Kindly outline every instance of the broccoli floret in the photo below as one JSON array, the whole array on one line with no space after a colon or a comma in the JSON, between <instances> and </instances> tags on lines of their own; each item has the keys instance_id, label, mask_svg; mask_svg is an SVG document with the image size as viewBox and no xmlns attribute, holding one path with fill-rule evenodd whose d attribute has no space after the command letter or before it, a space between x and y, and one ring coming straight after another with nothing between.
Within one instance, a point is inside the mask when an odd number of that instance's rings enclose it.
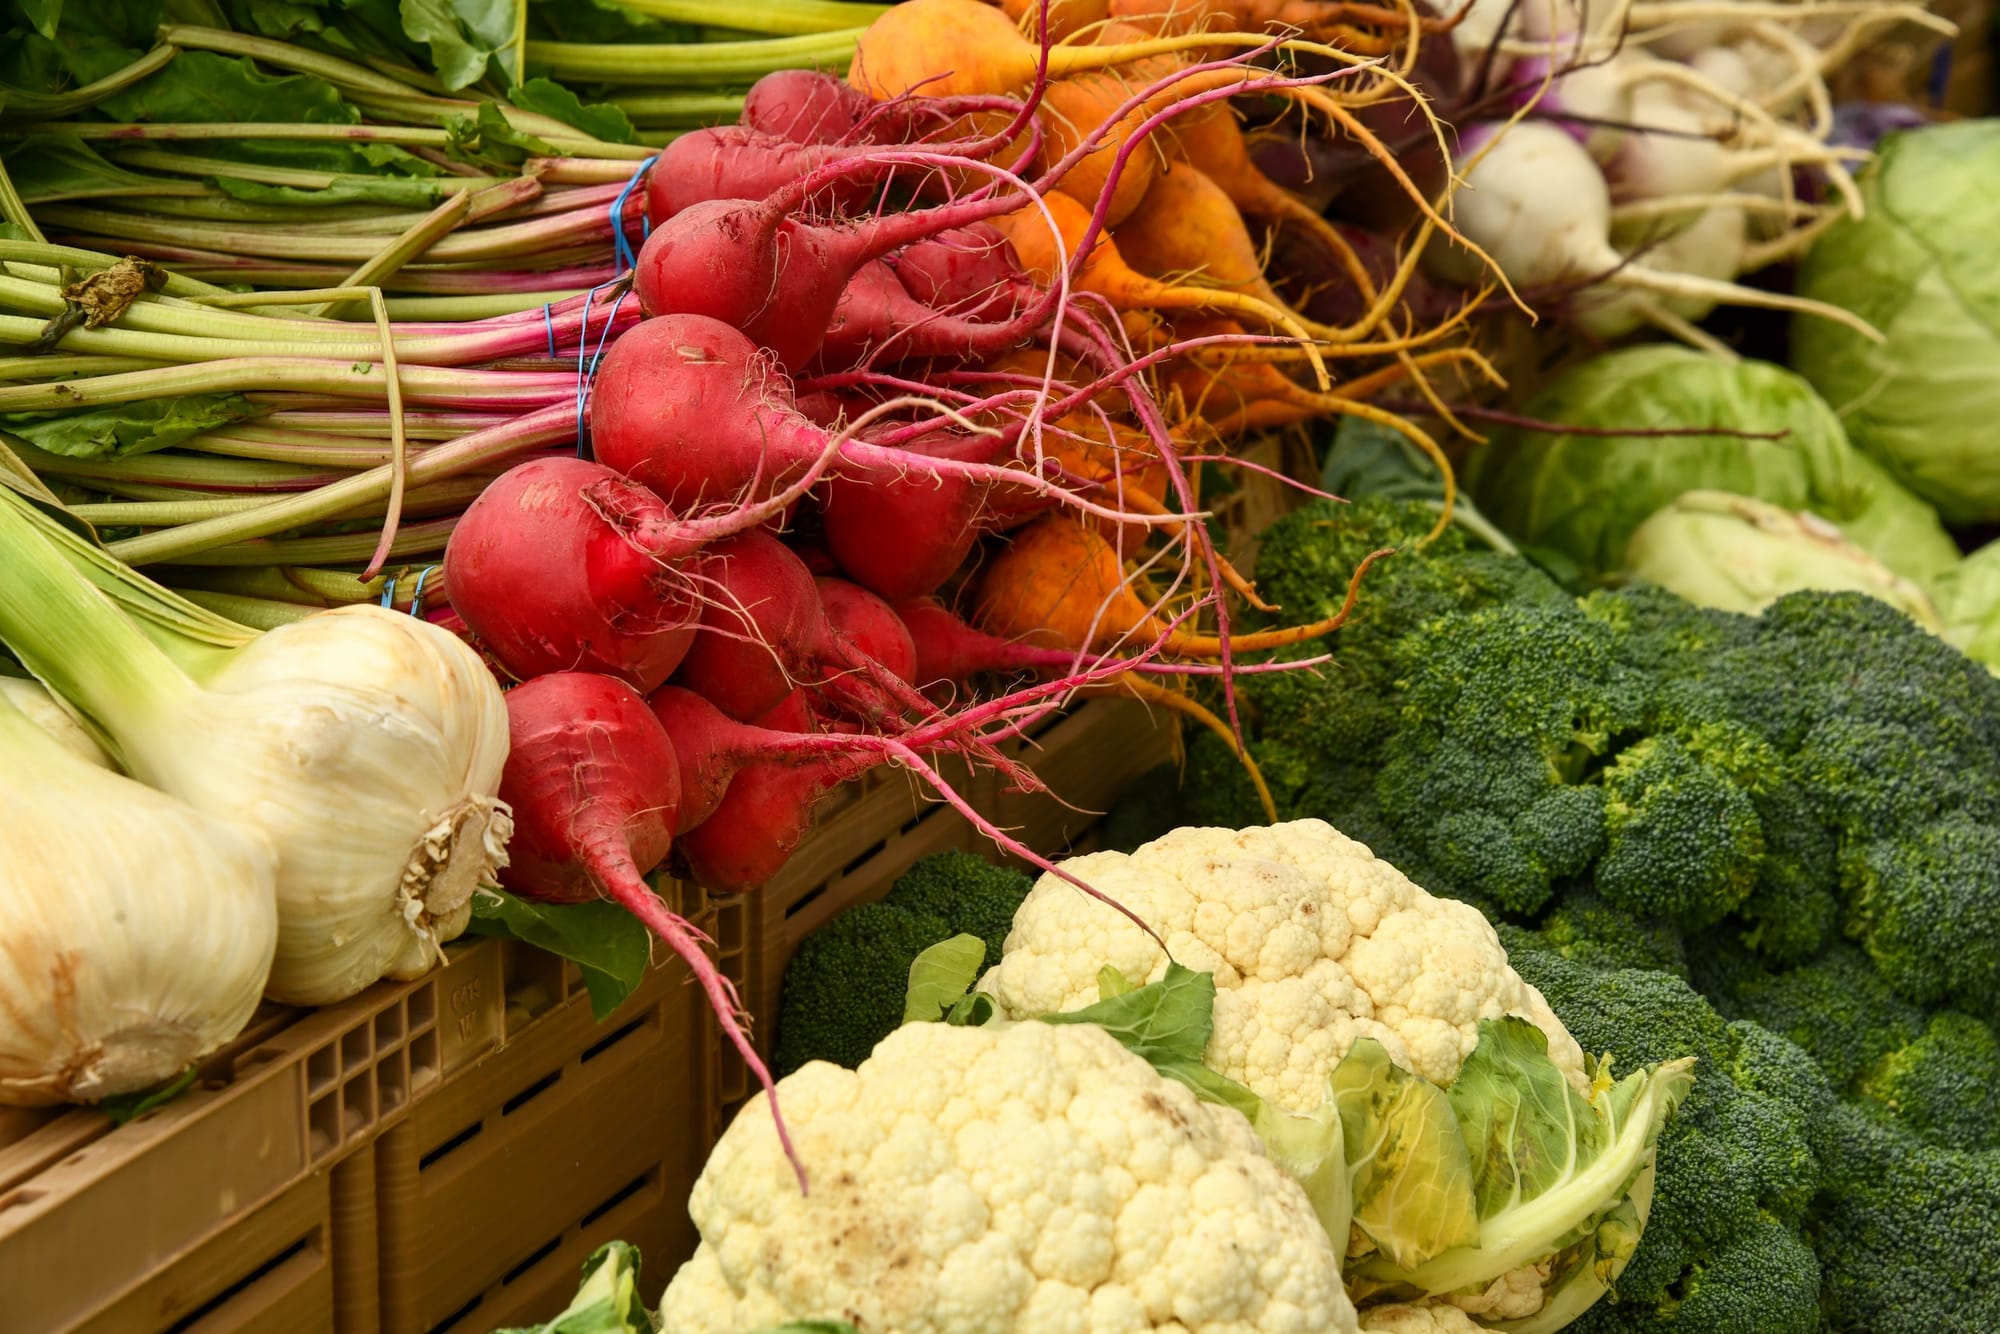
<instances>
[{"instance_id":1,"label":"broccoli floret","mask_svg":"<svg viewBox=\"0 0 2000 1334\"><path fill-rule=\"evenodd\" d=\"M1966 1014L1944 1011L1932 1014L1923 1033L1906 1046L1882 1056L1855 1080L1854 1095L1924 1140L1942 1147L1964 1149L2000 1149L2000 1042L1990 1026Z\"/></svg>"},{"instance_id":2,"label":"broccoli floret","mask_svg":"<svg viewBox=\"0 0 2000 1334\"><path fill-rule=\"evenodd\" d=\"M923 859L906 872L883 900L847 909L805 936L786 968L781 991L774 1064L780 1077L815 1059L853 1068L901 1021L911 965L922 950L956 934L973 934L985 941L989 963L999 960L1014 915L1034 883L1028 875L965 853L948 852Z\"/></svg>"},{"instance_id":3,"label":"broccoli floret","mask_svg":"<svg viewBox=\"0 0 2000 1334\"><path fill-rule=\"evenodd\" d=\"M1649 737L1622 751L1603 772L1607 847L1596 868L1596 887L1606 900L1639 914L1699 926L1718 920L1747 898L1759 877L1764 845L1762 823L1751 797L1719 768L1705 763L1676 738Z\"/></svg>"},{"instance_id":4,"label":"broccoli floret","mask_svg":"<svg viewBox=\"0 0 2000 1334\"><path fill-rule=\"evenodd\" d=\"M1905 997L1931 1005L1953 999L1980 1009L2000 1003L2000 826L1962 810L1915 828L1853 845L1842 859L1843 877L1850 891L1847 933L1860 942L1883 977Z\"/></svg>"},{"instance_id":5,"label":"broccoli floret","mask_svg":"<svg viewBox=\"0 0 2000 1334\"><path fill-rule=\"evenodd\" d=\"M1761 1334L1775 1330L1817 1331L1820 1269L1816 1256L1796 1229L1771 1218L1759 1216L1707 1260L1692 1261L1664 1304L1641 1311L1633 1311L1630 1297L1619 1303L1601 1303L1571 1328L1577 1334L1623 1334L1626 1330L1684 1334Z\"/></svg>"},{"instance_id":6,"label":"broccoli floret","mask_svg":"<svg viewBox=\"0 0 2000 1334\"><path fill-rule=\"evenodd\" d=\"M998 963L1016 912L1035 881L1022 870L997 865L979 856L963 852L945 852L921 859L899 878L884 901L914 914L939 918L947 923L951 934L974 934L986 942L988 963Z\"/></svg>"},{"instance_id":7,"label":"broccoli floret","mask_svg":"<svg viewBox=\"0 0 2000 1334\"><path fill-rule=\"evenodd\" d=\"M1681 932L1668 925L1642 918L1590 895L1579 893L1568 896L1542 920L1537 930L1522 936L1530 948L1546 949L1572 961L1600 968L1629 968L1650 969L1687 977L1688 968Z\"/></svg>"},{"instance_id":8,"label":"broccoli floret","mask_svg":"<svg viewBox=\"0 0 2000 1334\"><path fill-rule=\"evenodd\" d=\"M1777 972L1741 967L1713 982L1727 1009L1785 1035L1811 1055L1835 1089L1913 1134L1948 1148L2000 1148L2000 1040L1988 1024L1973 1016L1950 1010L1928 1010L1898 997L1858 949L1841 945L1809 964Z\"/></svg>"},{"instance_id":9,"label":"broccoli floret","mask_svg":"<svg viewBox=\"0 0 2000 1334\"><path fill-rule=\"evenodd\" d=\"M1181 823L1224 828L1242 828L1265 824L1268 818L1240 759L1221 737L1205 730L1185 736L1186 764L1179 778ZM1247 748L1271 792L1281 820L1304 814L1300 809L1302 794L1314 786L1320 771L1311 754L1277 737L1251 737Z\"/></svg>"},{"instance_id":10,"label":"broccoli floret","mask_svg":"<svg viewBox=\"0 0 2000 1334\"><path fill-rule=\"evenodd\" d=\"M1641 682L1614 663L1610 631L1582 616L1573 604L1497 607L1453 618L1405 641L1399 660L1405 669L1401 727L1384 745L1376 796L1416 844L1452 878L1478 887L1511 913L1532 914L1548 901L1557 881L1582 871L1602 846L1605 830L1603 791L1579 783L1618 736L1638 726Z\"/></svg>"},{"instance_id":11,"label":"broccoli floret","mask_svg":"<svg viewBox=\"0 0 2000 1334\"><path fill-rule=\"evenodd\" d=\"M1848 1089L1864 1070L1920 1038L1927 1018L1923 1009L1897 998L1857 949L1840 945L1821 958L1798 968L1772 972L1750 967L1730 979L1709 978L1708 985L1732 1014L1754 1021L1797 1044L1814 1059L1835 1089Z\"/></svg>"},{"instance_id":12,"label":"broccoli floret","mask_svg":"<svg viewBox=\"0 0 2000 1334\"><path fill-rule=\"evenodd\" d=\"M1514 967L1543 993L1558 1016L1587 1051L1612 1053L1619 1065L1631 1066L1690 1054L1697 1058L1695 1087L1660 1135L1651 1211L1637 1253L1615 1284L1615 1300L1600 1301L1574 1328L1592 1334L1674 1330L1694 1334L1815 1334L1819 1263L1800 1235L1803 1215L1818 1186L1820 1169L1813 1145L1831 1095L1806 1054L1752 1024L1730 1023L1686 983L1666 973L1636 969L1598 969L1537 948L1528 932L1503 932Z\"/></svg>"},{"instance_id":13,"label":"broccoli floret","mask_svg":"<svg viewBox=\"0 0 2000 1334\"><path fill-rule=\"evenodd\" d=\"M1822 1307L1835 1334L1987 1334L2000 1329L2000 1152L1953 1149L1929 1144L1856 1104L1839 1104L1830 1113L1823 1157L1823 1190L1812 1211L1807 1230L1823 1265Z\"/></svg>"},{"instance_id":14,"label":"broccoli floret","mask_svg":"<svg viewBox=\"0 0 2000 1334\"><path fill-rule=\"evenodd\" d=\"M1260 594L1282 611L1270 624L1307 622L1334 615L1344 598L1351 574L1371 551L1397 547L1397 554L1372 567L1351 618L1332 639L1291 651L1293 658L1331 651L1336 661L1315 674L1281 673L1257 677L1244 688L1268 722L1267 733L1283 735L1316 756L1361 759L1396 727L1394 648L1406 635L1441 616L1502 603L1561 602L1568 598L1553 581L1522 559L1473 548L1463 532L1454 526L1420 549L1413 545L1433 527L1437 514L1420 503L1367 498L1351 505L1320 500L1278 520L1260 538L1256 568Z\"/></svg>"}]
</instances>

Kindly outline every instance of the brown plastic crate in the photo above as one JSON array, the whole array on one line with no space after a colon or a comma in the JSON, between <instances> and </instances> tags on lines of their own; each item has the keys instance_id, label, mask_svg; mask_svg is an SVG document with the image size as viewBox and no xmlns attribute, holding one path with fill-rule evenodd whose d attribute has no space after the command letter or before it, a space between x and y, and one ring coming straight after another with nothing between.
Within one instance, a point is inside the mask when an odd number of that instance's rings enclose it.
<instances>
[{"instance_id":1,"label":"brown plastic crate","mask_svg":"<svg viewBox=\"0 0 2000 1334\"><path fill-rule=\"evenodd\" d=\"M449 946L446 966L415 983L382 984L341 1005L308 1012L267 1006L237 1040L205 1064L194 1090L121 1128L96 1111L0 1109L0 1331L180 1334L184 1331L364 1329L375 1298L345 1280L335 1301L334 1270L346 1275L345 1253L373 1250L374 1169L358 1159L385 1127L399 1123L430 1094L461 1085L456 1076L515 1038L538 1037L551 1010L574 1016L582 997L573 969L542 953L494 941L467 941ZM664 974L653 979L651 995L665 991Z\"/></svg>"},{"instance_id":2,"label":"brown plastic crate","mask_svg":"<svg viewBox=\"0 0 2000 1334\"><path fill-rule=\"evenodd\" d=\"M340 1259L343 1283L361 1294L341 1318L339 1330L408 1332L483 1331L558 1311L573 1292L582 1261L595 1246L613 1238L628 1239L649 1255L690 1247L684 1200L708 1148L698 1111L707 1093L700 1060L702 1000L677 962L654 968L638 991L601 1022L595 1021L573 970L531 949L510 945L504 953L540 959L567 990L556 1007L456 1074L381 1134L372 1147L379 1248L350 1283L348 1256ZM698 903L681 903L699 926L708 915ZM376 1307L366 1308L367 1277L375 1277Z\"/></svg>"}]
</instances>

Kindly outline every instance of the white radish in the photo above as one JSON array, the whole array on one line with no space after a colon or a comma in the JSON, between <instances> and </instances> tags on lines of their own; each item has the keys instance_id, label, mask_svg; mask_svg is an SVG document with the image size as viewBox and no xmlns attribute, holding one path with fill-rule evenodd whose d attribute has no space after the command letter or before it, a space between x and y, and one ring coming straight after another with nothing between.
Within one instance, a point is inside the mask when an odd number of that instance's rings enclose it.
<instances>
[{"instance_id":1,"label":"white radish","mask_svg":"<svg viewBox=\"0 0 2000 1334\"><path fill-rule=\"evenodd\" d=\"M1621 248L1629 256L1658 269L1716 281L1736 278L1746 246L1745 212L1739 207L1724 206L1707 209L1692 224L1656 240L1643 234ZM1696 297L1662 297L1632 289L1610 286L1586 291L1577 298L1573 317L1578 326L1600 339L1612 340L1649 323L1680 335L1671 324L1696 322L1706 317L1720 302L1713 294ZM1670 322L1661 318L1662 312L1675 318Z\"/></svg>"},{"instance_id":2,"label":"white radish","mask_svg":"<svg viewBox=\"0 0 2000 1334\"><path fill-rule=\"evenodd\" d=\"M1573 42L1559 55L1545 54L1518 59L1509 66L1506 83L1514 90L1514 106L1533 105L1535 118L1561 127L1582 142L1594 160L1603 163L1612 160L1623 142L1633 115L1629 66L1634 59L1643 60L1645 56L1627 50L1596 56L1581 54Z\"/></svg>"},{"instance_id":3,"label":"white radish","mask_svg":"<svg viewBox=\"0 0 2000 1334\"><path fill-rule=\"evenodd\" d=\"M1556 126L1529 121L1511 125L1477 124L1464 131L1456 167L1464 182L1454 194L1455 222L1465 238L1484 249L1512 283L1524 288L1603 287L1630 289L1663 297L1794 310L1836 319L1877 342L1882 336L1858 316L1830 306L1698 275L1663 271L1619 253L1609 240L1611 201L1605 177L1580 143ZM1434 242L1425 256L1435 274L1468 287L1478 282L1482 271L1474 255L1448 242Z\"/></svg>"}]
</instances>

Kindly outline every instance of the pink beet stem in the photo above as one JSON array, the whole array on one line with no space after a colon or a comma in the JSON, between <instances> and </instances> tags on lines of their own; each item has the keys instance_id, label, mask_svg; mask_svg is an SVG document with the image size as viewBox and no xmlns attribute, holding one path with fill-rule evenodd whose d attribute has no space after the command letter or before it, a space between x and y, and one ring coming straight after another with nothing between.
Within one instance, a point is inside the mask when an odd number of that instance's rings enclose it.
<instances>
[{"instance_id":1,"label":"pink beet stem","mask_svg":"<svg viewBox=\"0 0 2000 1334\"><path fill-rule=\"evenodd\" d=\"M743 1006L732 982L723 976L702 946L703 937L683 918L669 909L645 882L615 832L605 828L581 853L608 896L632 913L688 965L727 1036L766 1093L779 1141L794 1171L802 1194L808 1191L807 1173L790 1137L780 1109L776 1083L751 1042L740 1021Z\"/></svg>"}]
</instances>

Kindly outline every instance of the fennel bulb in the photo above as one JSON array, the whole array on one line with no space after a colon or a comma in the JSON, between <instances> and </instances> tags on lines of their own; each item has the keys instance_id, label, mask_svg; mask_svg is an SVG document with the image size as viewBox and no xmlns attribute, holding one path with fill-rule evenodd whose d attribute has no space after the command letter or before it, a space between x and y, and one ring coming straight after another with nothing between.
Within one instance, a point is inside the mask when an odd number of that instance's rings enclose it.
<instances>
[{"instance_id":1,"label":"fennel bulb","mask_svg":"<svg viewBox=\"0 0 2000 1334\"><path fill-rule=\"evenodd\" d=\"M0 691L0 865L0 1104L43 1105L141 1091L168 1080L239 1033L258 1004L277 943L276 853L263 833L207 813L84 759L17 707L12 687Z\"/></svg>"},{"instance_id":2,"label":"fennel bulb","mask_svg":"<svg viewBox=\"0 0 2000 1334\"><path fill-rule=\"evenodd\" d=\"M499 686L476 654L448 632L406 615L363 604L324 611L261 634L190 634L173 616L203 628L220 622L93 551L76 553L76 538L9 491L0 497L0 640L98 730L127 773L203 811L254 825L277 849L278 946L266 994L282 1002L310 1005L334 1004L384 977L410 979L425 973L469 921L473 891L503 866L512 817L496 795L507 750L507 718Z\"/></svg>"},{"instance_id":3,"label":"fennel bulb","mask_svg":"<svg viewBox=\"0 0 2000 1334\"><path fill-rule=\"evenodd\" d=\"M32 722L78 757L99 768L113 770L116 766L103 748L82 725L78 723L46 689L34 681L11 677L0 677L0 697L4 697Z\"/></svg>"}]
</instances>

